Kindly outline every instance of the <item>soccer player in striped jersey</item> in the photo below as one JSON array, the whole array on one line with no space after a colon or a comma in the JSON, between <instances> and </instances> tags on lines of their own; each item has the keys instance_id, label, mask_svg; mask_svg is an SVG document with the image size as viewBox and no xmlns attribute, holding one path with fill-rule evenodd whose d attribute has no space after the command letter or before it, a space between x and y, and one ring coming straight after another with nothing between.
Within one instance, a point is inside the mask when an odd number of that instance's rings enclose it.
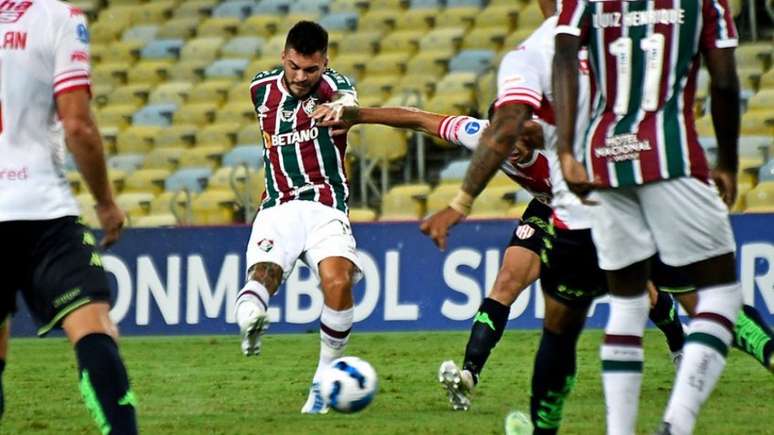
<instances>
[{"instance_id":1,"label":"soccer player in striped jersey","mask_svg":"<svg viewBox=\"0 0 774 435\"><path fill-rule=\"evenodd\" d=\"M301 413L324 413L328 410L321 397L317 380L320 372L343 353L349 338L353 320L352 287L361 275L359 262L347 212L349 189L344 164L346 136L332 136L330 128L319 126L314 114L324 121L338 120L343 108L357 105L355 89L346 77L327 67L327 32L317 23L302 21L290 28L282 55L282 67L257 74L249 87L250 96L256 111L264 143L264 166L266 170L266 186L260 210L254 220L246 254L248 281L238 294L235 306L235 314L242 336L242 349L245 355L258 355L260 351L260 337L268 326L269 320L267 311L270 298L291 272L297 259L303 261L319 279L324 297L324 304L320 318L320 350L318 363L306 403L302 407Z\"/></svg>"},{"instance_id":2,"label":"soccer player in striped jersey","mask_svg":"<svg viewBox=\"0 0 774 435\"><path fill-rule=\"evenodd\" d=\"M726 205L732 204L736 194L737 148L739 125L739 88L734 59L737 36L726 0L661 0L609 1L563 0L556 36L554 88L557 102L558 149L562 172L571 190L599 204L591 208L593 237L599 253L600 267L607 271L611 294L611 312L601 350L608 434L632 434L635 430L643 361L642 340L648 308L645 291L651 260L657 253L666 265L685 269L697 290L696 313L690 324L683 357L665 413L660 433L691 434L699 411L720 376L742 302L741 289L736 275L735 246ZM693 114L694 95L701 56L705 58L710 75L711 110L719 147L718 166L711 171L698 141ZM586 44L598 92L595 96L591 122L585 134L585 167L574 156L578 53L580 46Z\"/></svg>"}]
</instances>

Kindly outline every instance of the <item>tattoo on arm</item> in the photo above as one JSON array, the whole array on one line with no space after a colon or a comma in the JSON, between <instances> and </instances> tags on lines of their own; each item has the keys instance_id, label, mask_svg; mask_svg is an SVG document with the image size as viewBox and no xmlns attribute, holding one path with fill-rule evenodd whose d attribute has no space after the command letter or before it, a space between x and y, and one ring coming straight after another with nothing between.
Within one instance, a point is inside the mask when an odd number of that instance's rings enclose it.
<instances>
[{"instance_id":1,"label":"tattoo on arm","mask_svg":"<svg viewBox=\"0 0 774 435\"><path fill-rule=\"evenodd\" d=\"M275 263L265 262L260 262L251 267L250 274L251 279L256 281L264 285L270 294L274 294L282 281L283 271L281 267Z\"/></svg>"}]
</instances>

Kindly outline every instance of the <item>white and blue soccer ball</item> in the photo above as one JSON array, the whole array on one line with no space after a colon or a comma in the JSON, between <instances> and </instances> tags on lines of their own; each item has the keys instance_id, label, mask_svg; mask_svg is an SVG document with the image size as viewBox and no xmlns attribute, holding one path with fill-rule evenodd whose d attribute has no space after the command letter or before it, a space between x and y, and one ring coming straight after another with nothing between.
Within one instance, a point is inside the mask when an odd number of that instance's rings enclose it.
<instances>
[{"instance_id":1,"label":"white and blue soccer ball","mask_svg":"<svg viewBox=\"0 0 774 435\"><path fill-rule=\"evenodd\" d=\"M350 413L361 411L371 403L378 389L378 380L374 368L366 361L357 357L348 356L340 358L333 361L330 366L321 373L319 381L321 394L324 400L329 407L339 412Z\"/></svg>"}]
</instances>

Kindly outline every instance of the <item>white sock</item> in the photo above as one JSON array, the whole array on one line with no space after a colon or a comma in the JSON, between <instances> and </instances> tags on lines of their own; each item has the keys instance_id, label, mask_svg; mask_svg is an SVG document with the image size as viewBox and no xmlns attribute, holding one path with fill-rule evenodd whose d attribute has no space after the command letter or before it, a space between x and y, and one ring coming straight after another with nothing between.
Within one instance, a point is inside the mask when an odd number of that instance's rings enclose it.
<instances>
[{"instance_id":1,"label":"white sock","mask_svg":"<svg viewBox=\"0 0 774 435\"><path fill-rule=\"evenodd\" d=\"M642 340L649 310L649 299L647 293L631 298L611 296L610 307L610 315L605 330L604 342L601 347L602 373L607 413L607 434L612 435L631 435L635 433L644 354L642 347Z\"/></svg>"},{"instance_id":2,"label":"white sock","mask_svg":"<svg viewBox=\"0 0 774 435\"><path fill-rule=\"evenodd\" d=\"M347 342L348 342L352 326L354 309L352 307L344 310L337 311L325 305L324 304L320 319L320 352L318 364L313 380L313 382L317 379L322 370L328 367L332 361L343 356Z\"/></svg>"},{"instance_id":3,"label":"white sock","mask_svg":"<svg viewBox=\"0 0 774 435\"><path fill-rule=\"evenodd\" d=\"M698 292L699 300L696 309L696 315L690 323L684 349L684 355L677 374L672 393L663 420L671 424L671 430L674 435L692 434L701 405L706 401L723 371L727 352L733 338L733 327L742 303L741 286L737 283L702 289Z\"/></svg>"},{"instance_id":4,"label":"white sock","mask_svg":"<svg viewBox=\"0 0 774 435\"><path fill-rule=\"evenodd\" d=\"M270 297L269 293L265 286L255 280L249 280L240 291L237 296L235 304L235 315L238 324L242 327L239 319L243 319L253 311L255 307L265 312L267 310Z\"/></svg>"}]
</instances>

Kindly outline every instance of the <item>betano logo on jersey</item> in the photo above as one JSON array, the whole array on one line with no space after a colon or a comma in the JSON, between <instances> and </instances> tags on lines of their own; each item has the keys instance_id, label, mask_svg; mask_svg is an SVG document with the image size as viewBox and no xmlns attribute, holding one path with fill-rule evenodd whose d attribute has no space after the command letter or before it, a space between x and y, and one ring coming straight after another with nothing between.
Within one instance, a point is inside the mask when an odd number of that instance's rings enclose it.
<instances>
[{"instance_id":1,"label":"betano logo on jersey","mask_svg":"<svg viewBox=\"0 0 774 435\"><path fill-rule=\"evenodd\" d=\"M263 132L264 144L265 148L270 148L274 146L278 146L293 145L300 142L304 142L317 139L319 135L319 130L316 126L311 128L287 133L273 135Z\"/></svg>"},{"instance_id":2,"label":"betano logo on jersey","mask_svg":"<svg viewBox=\"0 0 774 435\"><path fill-rule=\"evenodd\" d=\"M9 23L16 23L33 4L31 1L14 1L6 0L1 2L0 3L0 23L6 24Z\"/></svg>"},{"instance_id":3,"label":"betano logo on jersey","mask_svg":"<svg viewBox=\"0 0 774 435\"><path fill-rule=\"evenodd\" d=\"M647 140L641 140L634 134L622 134L605 139L605 147L598 148L594 149L595 157L604 158L618 162L628 160L633 160L639 158L639 154L644 151L651 151L651 146Z\"/></svg>"}]
</instances>

